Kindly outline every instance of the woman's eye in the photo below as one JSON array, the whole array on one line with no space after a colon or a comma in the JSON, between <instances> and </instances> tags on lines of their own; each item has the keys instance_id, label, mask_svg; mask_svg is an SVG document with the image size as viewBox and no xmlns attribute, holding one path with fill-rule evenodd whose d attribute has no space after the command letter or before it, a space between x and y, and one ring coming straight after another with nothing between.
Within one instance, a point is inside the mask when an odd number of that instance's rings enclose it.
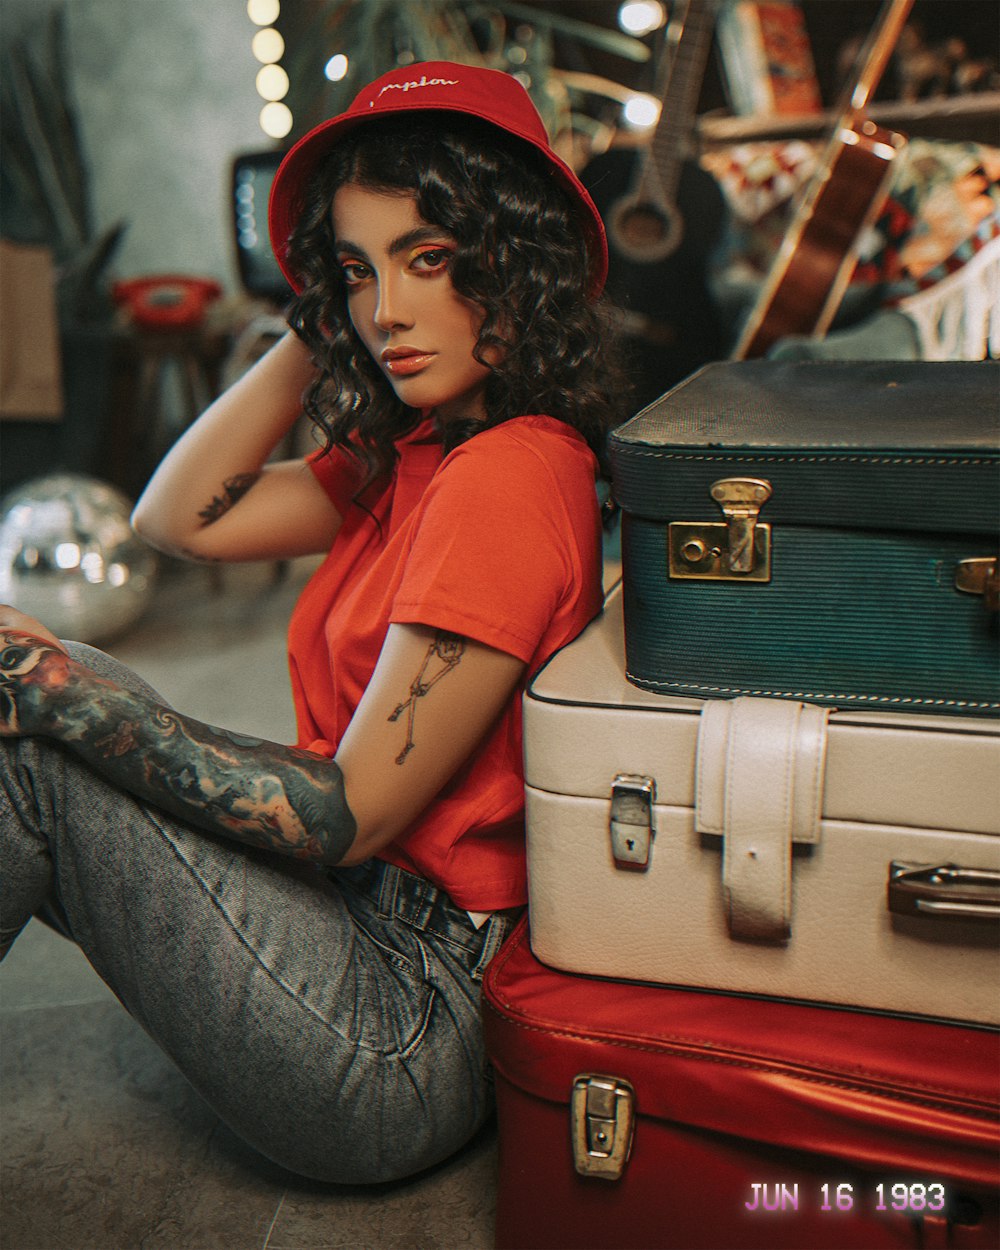
<instances>
[{"instance_id":1,"label":"woman's eye","mask_svg":"<svg viewBox=\"0 0 1000 1250\"><path fill-rule=\"evenodd\" d=\"M347 286L355 286L361 283L369 276L370 270L367 266L359 262L343 262L340 266L341 273Z\"/></svg>"},{"instance_id":2,"label":"woman's eye","mask_svg":"<svg viewBox=\"0 0 1000 1250\"><path fill-rule=\"evenodd\" d=\"M413 259L415 267L424 272L434 272L446 267L450 261L451 253L448 249L441 248L439 249L431 249L420 253Z\"/></svg>"}]
</instances>

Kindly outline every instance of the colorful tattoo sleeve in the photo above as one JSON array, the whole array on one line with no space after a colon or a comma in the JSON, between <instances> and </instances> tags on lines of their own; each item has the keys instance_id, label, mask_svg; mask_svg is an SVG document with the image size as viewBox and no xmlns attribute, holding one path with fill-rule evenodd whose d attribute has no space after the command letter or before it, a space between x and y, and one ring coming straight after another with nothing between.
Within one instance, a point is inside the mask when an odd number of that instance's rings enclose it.
<instances>
[{"instance_id":1,"label":"colorful tattoo sleeve","mask_svg":"<svg viewBox=\"0 0 1000 1250\"><path fill-rule=\"evenodd\" d=\"M298 857L333 864L341 860L353 842L357 827L345 799L342 772L334 762L299 750L232 733L197 721L103 679L46 642L30 635L0 631L0 733L42 734L59 740L115 785L199 827L243 843Z\"/></svg>"}]
</instances>

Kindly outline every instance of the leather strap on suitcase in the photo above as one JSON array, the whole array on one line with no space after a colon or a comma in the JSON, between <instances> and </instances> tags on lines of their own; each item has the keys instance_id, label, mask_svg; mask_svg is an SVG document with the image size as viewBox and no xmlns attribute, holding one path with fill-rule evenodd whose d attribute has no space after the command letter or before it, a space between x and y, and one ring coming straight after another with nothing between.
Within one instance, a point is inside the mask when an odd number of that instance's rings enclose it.
<instances>
[{"instance_id":1,"label":"leather strap on suitcase","mask_svg":"<svg viewBox=\"0 0 1000 1250\"><path fill-rule=\"evenodd\" d=\"M734 939L784 941L789 936L791 923L791 868L793 843L815 844L819 841L828 709L813 705L746 697L706 704L701 713L697 753L696 792L696 831L724 836L723 890L728 906L730 932Z\"/></svg>"}]
</instances>

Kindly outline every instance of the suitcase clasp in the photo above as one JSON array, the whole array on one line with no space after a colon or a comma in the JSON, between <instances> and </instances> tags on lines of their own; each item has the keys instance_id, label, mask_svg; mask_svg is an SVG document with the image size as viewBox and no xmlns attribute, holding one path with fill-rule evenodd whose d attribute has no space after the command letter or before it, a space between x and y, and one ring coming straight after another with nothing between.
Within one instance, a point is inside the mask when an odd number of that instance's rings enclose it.
<instances>
[{"instance_id":1,"label":"suitcase clasp","mask_svg":"<svg viewBox=\"0 0 1000 1250\"><path fill-rule=\"evenodd\" d=\"M997 559L991 557L966 558L958 562L955 573L955 586L959 591L982 595L987 610L996 611L1000 608L1000 573Z\"/></svg>"},{"instance_id":2,"label":"suitcase clasp","mask_svg":"<svg viewBox=\"0 0 1000 1250\"><path fill-rule=\"evenodd\" d=\"M644 871L648 868L652 839L655 835L652 809L655 802L655 780L649 777L629 774L617 774L612 785L610 820L611 849L616 868L634 871Z\"/></svg>"},{"instance_id":3,"label":"suitcase clasp","mask_svg":"<svg viewBox=\"0 0 1000 1250\"><path fill-rule=\"evenodd\" d=\"M620 1078L584 1073L574 1079L570 1103L571 1134L575 1169L579 1174L615 1181L621 1177L630 1154L634 1129L634 1090L630 1083Z\"/></svg>"},{"instance_id":4,"label":"suitcase clasp","mask_svg":"<svg viewBox=\"0 0 1000 1250\"><path fill-rule=\"evenodd\" d=\"M764 479L746 478L732 478L715 481L710 488L711 497L720 505L726 522L673 522L668 525L668 572L671 579L684 579L769 582L771 575L770 525L758 521L759 510L772 494L772 485Z\"/></svg>"}]
</instances>

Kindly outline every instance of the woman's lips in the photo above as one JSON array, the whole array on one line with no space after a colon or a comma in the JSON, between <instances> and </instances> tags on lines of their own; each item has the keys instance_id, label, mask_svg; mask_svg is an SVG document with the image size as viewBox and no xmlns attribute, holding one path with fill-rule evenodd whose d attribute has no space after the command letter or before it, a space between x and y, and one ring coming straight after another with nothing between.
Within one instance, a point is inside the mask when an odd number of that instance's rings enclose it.
<instances>
[{"instance_id":1,"label":"woman's lips","mask_svg":"<svg viewBox=\"0 0 1000 1250\"><path fill-rule=\"evenodd\" d=\"M382 353L382 362L387 371L394 376L408 376L419 372L425 368L431 363L435 353L424 352L415 349L391 350Z\"/></svg>"}]
</instances>

